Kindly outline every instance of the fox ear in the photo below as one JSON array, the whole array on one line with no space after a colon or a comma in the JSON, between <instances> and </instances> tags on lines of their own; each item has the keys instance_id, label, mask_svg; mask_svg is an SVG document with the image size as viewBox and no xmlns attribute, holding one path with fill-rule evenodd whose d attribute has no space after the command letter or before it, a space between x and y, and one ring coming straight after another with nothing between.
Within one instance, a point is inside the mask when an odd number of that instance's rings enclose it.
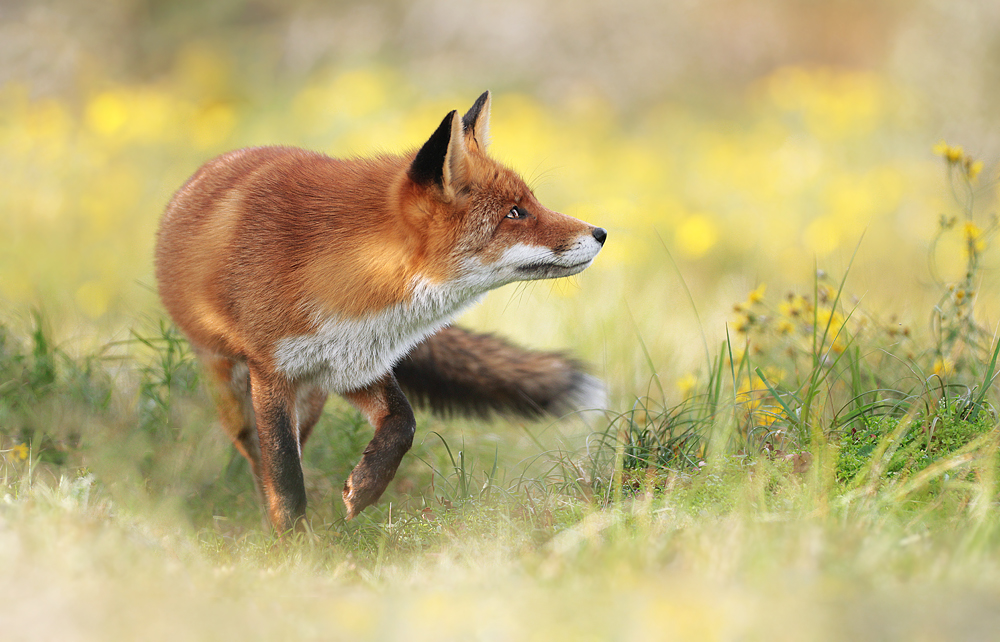
<instances>
[{"instance_id":1,"label":"fox ear","mask_svg":"<svg viewBox=\"0 0 1000 642\"><path fill-rule=\"evenodd\" d=\"M490 91L485 91L462 118L463 132L470 146L475 146L484 153L489 142Z\"/></svg>"},{"instance_id":2,"label":"fox ear","mask_svg":"<svg viewBox=\"0 0 1000 642\"><path fill-rule=\"evenodd\" d=\"M413 182L426 187L436 185L442 192L445 201L451 201L460 187L464 184L465 157L466 151L462 133L462 122L457 116L457 111L452 111L446 116L437 129L418 151L408 171L408 176Z\"/></svg>"}]
</instances>

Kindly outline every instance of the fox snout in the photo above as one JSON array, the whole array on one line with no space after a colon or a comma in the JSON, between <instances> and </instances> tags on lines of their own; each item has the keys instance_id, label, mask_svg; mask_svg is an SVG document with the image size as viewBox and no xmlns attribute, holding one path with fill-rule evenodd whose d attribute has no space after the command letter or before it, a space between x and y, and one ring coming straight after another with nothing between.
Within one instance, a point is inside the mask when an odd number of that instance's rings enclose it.
<instances>
[{"instance_id":1,"label":"fox snout","mask_svg":"<svg viewBox=\"0 0 1000 642\"><path fill-rule=\"evenodd\" d=\"M589 267L602 248L608 233L602 228L592 228L590 234L578 236L575 241L566 246L557 249L533 246L525 248L516 246L505 253L504 259L515 264L519 280L530 280L556 278L574 275Z\"/></svg>"}]
</instances>

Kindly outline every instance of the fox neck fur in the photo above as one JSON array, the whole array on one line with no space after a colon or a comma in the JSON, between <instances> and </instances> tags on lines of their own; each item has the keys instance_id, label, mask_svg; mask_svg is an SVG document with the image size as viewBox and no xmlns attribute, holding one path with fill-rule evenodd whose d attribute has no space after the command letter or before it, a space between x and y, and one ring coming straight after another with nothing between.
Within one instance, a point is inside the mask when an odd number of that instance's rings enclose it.
<instances>
[{"instance_id":1,"label":"fox neck fur","mask_svg":"<svg viewBox=\"0 0 1000 642\"><path fill-rule=\"evenodd\" d=\"M279 341L275 353L276 366L291 379L304 380L329 391L345 391L363 388L384 375L400 359L425 338L447 324L465 308L477 302L484 295L475 289L455 287L455 283L435 284L417 276L410 284L408 299L391 305L375 314L359 317L350 317L318 313L314 316L316 329L310 333L285 338Z\"/></svg>"}]
</instances>

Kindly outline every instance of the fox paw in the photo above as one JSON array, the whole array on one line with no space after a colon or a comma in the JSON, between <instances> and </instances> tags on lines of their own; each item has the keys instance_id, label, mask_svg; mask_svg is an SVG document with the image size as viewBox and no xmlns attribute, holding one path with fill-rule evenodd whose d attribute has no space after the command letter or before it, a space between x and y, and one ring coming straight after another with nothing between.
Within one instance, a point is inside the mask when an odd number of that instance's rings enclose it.
<instances>
[{"instance_id":1,"label":"fox paw","mask_svg":"<svg viewBox=\"0 0 1000 642\"><path fill-rule=\"evenodd\" d=\"M343 489L343 500L347 510L347 519L352 519L369 506L377 502L387 487L392 478L375 474L371 471L363 460L354 470L346 482Z\"/></svg>"}]
</instances>

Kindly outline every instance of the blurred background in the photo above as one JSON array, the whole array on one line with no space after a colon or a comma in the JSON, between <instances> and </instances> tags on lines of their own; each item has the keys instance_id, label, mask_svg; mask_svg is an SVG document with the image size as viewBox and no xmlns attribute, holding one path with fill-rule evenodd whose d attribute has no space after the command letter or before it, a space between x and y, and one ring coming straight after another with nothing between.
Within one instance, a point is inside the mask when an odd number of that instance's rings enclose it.
<instances>
[{"instance_id":1,"label":"blurred background","mask_svg":"<svg viewBox=\"0 0 1000 642\"><path fill-rule=\"evenodd\" d=\"M155 295L151 255L158 218L171 195L202 162L230 148L289 143L340 155L402 150L420 145L450 109L466 110L483 89L493 90L492 153L524 174L546 205L610 229L609 242L593 268L570 281L509 286L493 294L464 321L540 347L569 347L592 363L620 398L637 393L657 370L676 378L704 363L703 343L715 345L733 323L733 305L754 292L780 301L788 291L812 292L817 267L837 281L849 271L846 291L878 317L923 329L942 285L962 278L967 263L961 229L942 230L941 216L973 216L984 235L978 310L984 324L997 322L996 254L987 245L996 199L995 160L1000 149L1000 3L935 0L543 0L479 1L139 0L1 0L0 5L0 316L12 324L40 309L67 350L89 351L163 316ZM944 160L931 149L943 139L985 164L975 180L954 190Z\"/></svg>"}]
</instances>

